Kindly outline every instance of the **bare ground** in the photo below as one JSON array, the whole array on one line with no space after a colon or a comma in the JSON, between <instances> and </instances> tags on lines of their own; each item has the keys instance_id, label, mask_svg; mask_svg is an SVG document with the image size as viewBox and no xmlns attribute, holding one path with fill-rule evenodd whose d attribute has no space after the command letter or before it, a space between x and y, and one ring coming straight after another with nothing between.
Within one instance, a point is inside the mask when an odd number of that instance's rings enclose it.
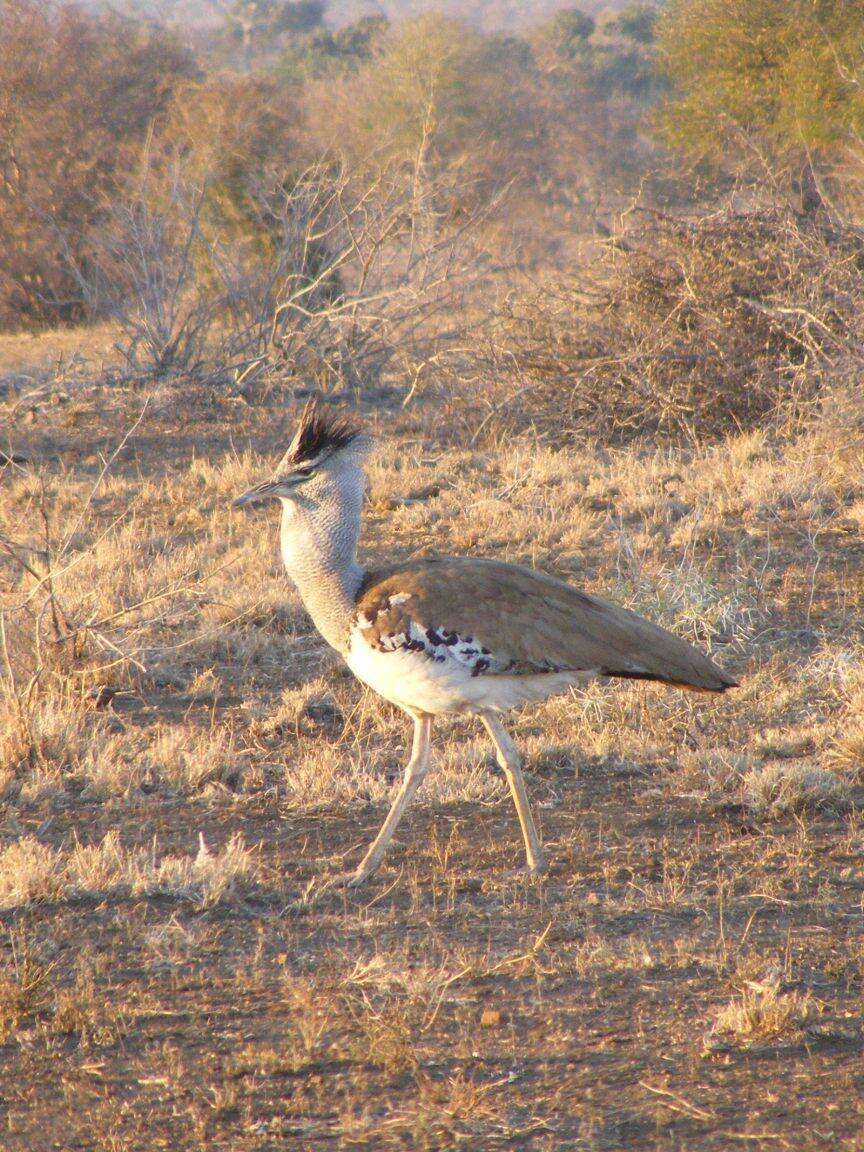
<instances>
[{"instance_id":1,"label":"bare ground","mask_svg":"<svg viewBox=\"0 0 864 1152\"><path fill-rule=\"evenodd\" d=\"M470 551L534 563L636 607L706 644L745 680L742 689L719 702L637 685L596 685L514 719L552 868L542 882L523 879L518 826L488 747L468 722L437 725L438 764L379 875L364 891L319 893L322 880L355 860L379 824L409 736L402 717L364 692L322 648L279 570L274 521L233 515L227 499L266 468L292 419L285 397L215 397L178 383L150 395L143 418L101 482L101 467L146 405L144 391L55 386L24 404L19 376L4 402L5 438L31 462L0 474L0 518L17 557L4 558L2 596L11 610L31 594L42 615L9 612L0 759L0 1142L4 1149L637 1149L864 1149L864 904L862 570L861 402L840 395L797 431L745 433L712 445L673 449L542 443L528 430L504 440L491 406L455 397L422 397L404 412L384 398L364 411L384 442L371 476L366 538L371 552ZM57 642L42 580L47 570L67 624ZM44 646L42 674L28 693L36 629Z\"/></svg>"}]
</instances>

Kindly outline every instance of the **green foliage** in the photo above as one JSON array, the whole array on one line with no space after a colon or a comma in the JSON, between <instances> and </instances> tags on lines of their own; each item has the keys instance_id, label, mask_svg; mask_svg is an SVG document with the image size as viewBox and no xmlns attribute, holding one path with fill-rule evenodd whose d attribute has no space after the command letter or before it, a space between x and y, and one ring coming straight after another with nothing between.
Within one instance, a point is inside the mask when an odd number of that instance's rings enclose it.
<instances>
[{"instance_id":1,"label":"green foliage","mask_svg":"<svg viewBox=\"0 0 864 1152\"><path fill-rule=\"evenodd\" d=\"M591 74L595 95L601 98L624 96L646 103L655 98L664 88L663 79L658 75L654 52L639 45L623 46L606 43L596 48L591 61Z\"/></svg>"},{"instance_id":2,"label":"green foliage","mask_svg":"<svg viewBox=\"0 0 864 1152\"><path fill-rule=\"evenodd\" d=\"M727 163L757 152L770 163L798 168L805 156L818 165L838 159L847 146L860 151L864 120L864 6L841 0L672 0L657 26L663 68L673 88L661 121L667 140L692 156Z\"/></svg>"},{"instance_id":3,"label":"green foliage","mask_svg":"<svg viewBox=\"0 0 864 1152\"><path fill-rule=\"evenodd\" d=\"M319 27L323 21L326 5L323 0L292 0L292 2L282 4L275 23L276 30L280 32L286 31L297 33L308 32L314 28Z\"/></svg>"},{"instance_id":4,"label":"green foliage","mask_svg":"<svg viewBox=\"0 0 864 1152\"><path fill-rule=\"evenodd\" d=\"M308 34L322 25L325 8L324 0L233 0L227 14L227 25L230 36L241 44L246 65L250 67L257 53L268 53L272 50L274 41L282 37Z\"/></svg>"},{"instance_id":5,"label":"green foliage","mask_svg":"<svg viewBox=\"0 0 864 1152\"><path fill-rule=\"evenodd\" d=\"M652 5L641 3L636 3L622 9L619 13L604 24L604 33L615 33L640 45L646 46L654 43L657 20L659 15L658 9Z\"/></svg>"},{"instance_id":6,"label":"green foliage","mask_svg":"<svg viewBox=\"0 0 864 1152\"><path fill-rule=\"evenodd\" d=\"M553 51L561 60L572 60L582 57L588 50L588 42L594 33L596 25L594 20L577 8L569 8L561 11L550 21L547 32Z\"/></svg>"},{"instance_id":7,"label":"green foliage","mask_svg":"<svg viewBox=\"0 0 864 1152\"><path fill-rule=\"evenodd\" d=\"M577 9L565 9L539 30L536 36L539 56L547 73L554 74L582 88L586 97L598 101L615 96L623 96L642 101L652 98L660 88L653 44L657 10L650 5L637 3L608 19L598 28L595 21Z\"/></svg>"},{"instance_id":8,"label":"green foliage","mask_svg":"<svg viewBox=\"0 0 864 1152\"><path fill-rule=\"evenodd\" d=\"M288 79L318 77L352 70L369 60L377 42L389 26L386 16L371 16L363 18L355 23L334 31L324 28L317 29L309 36L296 36L291 38L276 69L278 73Z\"/></svg>"}]
</instances>

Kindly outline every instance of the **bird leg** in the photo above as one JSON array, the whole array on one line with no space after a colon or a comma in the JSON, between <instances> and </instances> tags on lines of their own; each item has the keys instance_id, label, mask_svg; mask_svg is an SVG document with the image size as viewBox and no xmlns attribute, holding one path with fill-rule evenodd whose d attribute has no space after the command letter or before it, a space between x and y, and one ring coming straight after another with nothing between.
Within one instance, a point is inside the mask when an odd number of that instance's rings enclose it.
<instances>
[{"instance_id":1,"label":"bird leg","mask_svg":"<svg viewBox=\"0 0 864 1152\"><path fill-rule=\"evenodd\" d=\"M521 758L516 745L507 732L497 715L493 713L482 713L481 718L496 748L497 761L506 777L517 812L525 845L527 866L531 873L539 874L547 870L539 836L537 832L532 814L521 768Z\"/></svg>"},{"instance_id":2,"label":"bird leg","mask_svg":"<svg viewBox=\"0 0 864 1152\"><path fill-rule=\"evenodd\" d=\"M397 826L429 768L430 750L431 715L416 714L411 757L404 773L404 777L390 810L377 836L356 871L347 878L348 885L353 887L361 884L378 868L384 857Z\"/></svg>"}]
</instances>

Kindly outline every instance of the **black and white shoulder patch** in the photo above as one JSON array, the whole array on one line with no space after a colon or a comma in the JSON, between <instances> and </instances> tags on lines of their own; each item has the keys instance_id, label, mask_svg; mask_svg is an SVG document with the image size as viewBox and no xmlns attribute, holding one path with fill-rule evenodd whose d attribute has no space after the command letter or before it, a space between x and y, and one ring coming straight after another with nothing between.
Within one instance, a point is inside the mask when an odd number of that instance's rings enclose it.
<instances>
[{"instance_id":1,"label":"black and white shoulder patch","mask_svg":"<svg viewBox=\"0 0 864 1152\"><path fill-rule=\"evenodd\" d=\"M464 635L452 630L421 624L412 619L403 606L410 598L410 594L397 594L389 598L388 607L398 608L398 626L387 609L377 612L373 619L360 612L355 622L365 642L378 652L408 651L417 653L438 664L455 662L465 668L474 677L486 674L534 674L559 670L550 664L525 666L507 656L495 653L471 635Z\"/></svg>"}]
</instances>

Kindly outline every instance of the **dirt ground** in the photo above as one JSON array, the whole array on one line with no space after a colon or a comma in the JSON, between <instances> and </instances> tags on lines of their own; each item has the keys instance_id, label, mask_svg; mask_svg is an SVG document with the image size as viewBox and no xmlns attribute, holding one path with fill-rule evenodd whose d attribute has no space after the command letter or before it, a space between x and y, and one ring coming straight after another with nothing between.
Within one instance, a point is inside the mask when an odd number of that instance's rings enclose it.
<instances>
[{"instance_id":1,"label":"dirt ground","mask_svg":"<svg viewBox=\"0 0 864 1152\"><path fill-rule=\"evenodd\" d=\"M356 861L380 824L410 736L405 717L365 692L321 645L280 569L274 517L232 513L229 498L266 470L290 430L300 396L214 394L176 381L155 390L93 385L84 370L25 399L39 379L1 350L14 381L0 401L0 446L22 456L0 472L0 594L7 609L0 742L0 1147L7 1150L485 1149L592 1150L864 1149L864 820L864 689L861 401L841 397L790 438L761 431L685 448L558 443L489 419L493 407L454 396L423 394L404 410L383 394L360 408L382 445L371 471L365 544L372 555L467 551L530 563L632 606L706 645L743 679L738 691L713 700L651 686L602 684L526 711L511 720L551 863L547 878L524 879L518 826L490 748L468 720L435 726L437 764L380 872L364 890L320 892L322 880Z\"/></svg>"}]
</instances>

